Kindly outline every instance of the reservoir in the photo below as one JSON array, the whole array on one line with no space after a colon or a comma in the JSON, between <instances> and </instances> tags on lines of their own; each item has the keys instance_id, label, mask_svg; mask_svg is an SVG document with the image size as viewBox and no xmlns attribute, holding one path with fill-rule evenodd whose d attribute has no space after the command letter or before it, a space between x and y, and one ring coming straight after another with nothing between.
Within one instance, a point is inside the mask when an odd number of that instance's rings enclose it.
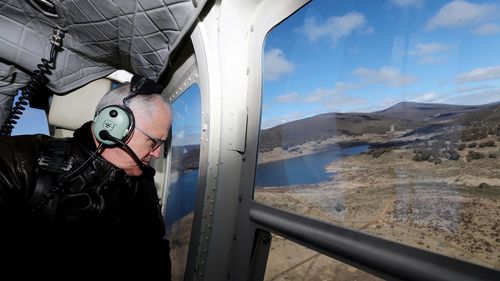
<instances>
[{"instance_id":1,"label":"reservoir","mask_svg":"<svg viewBox=\"0 0 500 281\"><path fill-rule=\"evenodd\" d=\"M315 184L326 181L330 181L334 174L326 172L326 165L340 158L359 154L368 150L368 145L358 145L353 147L334 149L329 151L287 159L262 164L257 166L255 184L255 188L264 187L270 187L309 184Z\"/></svg>"},{"instance_id":2,"label":"reservoir","mask_svg":"<svg viewBox=\"0 0 500 281\"><path fill-rule=\"evenodd\" d=\"M305 184L316 184L322 182L331 180L335 174L326 172L325 167L330 163L340 158L359 154L368 150L368 145L360 145L341 149L335 149L315 154L266 163L257 166L255 184L256 188L294 185ZM197 188L198 174L198 169L179 171L180 175L177 180L169 184L169 193L167 201L165 218L168 227L184 216L192 212L194 208Z\"/></svg>"},{"instance_id":3,"label":"reservoir","mask_svg":"<svg viewBox=\"0 0 500 281\"><path fill-rule=\"evenodd\" d=\"M164 215L167 227L171 225L184 216L190 213L194 210L198 178L198 169L194 169L192 170L186 170L182 172L177 181L171 182L169 186L169 194L167 199L166 212Z\"/></svg>"}]
</instances>

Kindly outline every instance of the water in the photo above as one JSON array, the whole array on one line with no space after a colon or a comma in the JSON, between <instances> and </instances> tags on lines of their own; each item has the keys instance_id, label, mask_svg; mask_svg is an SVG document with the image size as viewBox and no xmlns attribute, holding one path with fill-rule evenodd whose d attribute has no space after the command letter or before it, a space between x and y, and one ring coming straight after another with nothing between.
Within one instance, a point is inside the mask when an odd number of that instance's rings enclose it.
<instances>
[{"instance_id":1,"label":"water","mask_svg":"<svg viewBox=\"0 0 500 281\"><path fill-rule=\"evenodd\" d=\"M184 171L184 174L180 175L177 181L170 183L169 188L169 194L167 200L165 219L166 221L166 225L169 226L176 222L181 218L193 211L195 203L197 186L198 174L198 169L190 170Z\"/></svg>"},{"instance_id":2,"label":"water","mask_svg":"<svg viewBox=\"0 0 500 281\"><path fill-rule=\"evenodd\" d=\"M326 181L330 181L334 173L328 173L325 169L326 165L337 159L352 155L356 155L368 150L368 145L360 145L342 149L336 149L315 154L309 155L262 164L257 167L255 184L257 188L260 187L281 186L305 184L314 184Z\"/></svg>"},{"instance_id":3,"label":"water","mask_svg":"<svg viewBox=\"0 0 500 281\"><path fill-rule=\"evenodd\" d=\"M314 184L326 181L330 181L334 174L326 172L325 167L334 160L351 155L355 155L368 150L368 145L361 145L342 149L335 149L330 151L289 159L277 161L259 165L256 172L256 187L275 186L281 186L301 184ZM170 183L165 216L167 226L170 226L177 221L194 210L196 196L198 175L198 169L184 171L175 182Z\"/></svg>"}]
</instances>

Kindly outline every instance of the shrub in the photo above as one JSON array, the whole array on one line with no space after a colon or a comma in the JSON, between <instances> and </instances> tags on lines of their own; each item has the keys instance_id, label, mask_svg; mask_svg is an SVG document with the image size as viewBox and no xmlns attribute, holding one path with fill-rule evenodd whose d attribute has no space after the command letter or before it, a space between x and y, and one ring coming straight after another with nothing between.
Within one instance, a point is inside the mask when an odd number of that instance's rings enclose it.
<instances>
[{"instance_id":1,"label":"shrub","mask_svg":"<svg viewBox=\"0 0 500 281\"><path fill-rule=\"evenodd\" d=\"M488 136L488 127L481 126L479 127L475 127L464 129L461 133L461 141L466 141L477 140L482 139Z\"/></svg>"},{"instance_id":2,"label":"shrub","mask_svg":"<svg viewBox=\"0 0 500 281\"><path fill-rule=\"evenodd\" d=\"M429 161L429 160L431 157L431 153L427 150L415 150L415 154L413 158L414 161Z\"/></svg>"},{"instance_id":3,"label":"shrub","mask_svg":"<svg viewBox=\"0 0 500 281\"><path fill-rule=\"evenodd\" d=\"M469 151L468 156L467 154L466 159L469 163L469 161L481 159L486 157L485 156L483 153L474 151Z\"/></svg>"},{"instance_id":4,"label":"shrub","mask_svg":"<svg viewBox=\"0 0 500 281\"><path fill-rule=\"evenodd\" d=\"M457 152L459 151L453 150L449 150L446 152L450 155L447 158L447 159L455 161L459 160L460 156L461 155Z\"/></svg>"},{"instance_id":5,"label":"shrub","mask_svg":"<svg viewBox=\"0 0 500 281\"><path fill-rule=\"evenodd\" d=\"M483 182L484 183L479 184L479 186L478 187L482 189L483 188L488 188L489 186L489 185Z\"/></svg>"},{"instance_id":6,"label":"shrub","mask_svg":"<svg viewBox=\"0 0 500 281\"><path fill-rule=\"evenodd\" d=\"M494 141L492 140L488 140L490 141L483 142L479 144L479 147L496 147L496 145Z\"/></svg>"},{"instance_id":7,"label":"shrub","mask_svg":"<svg viewBox=\"0 0 500 281\"><path fill-rule=\"evenodd\" d=\"M378 148L376 149L370 150L369 154L371 154L373 158L377 158L381 156L382 154L391 152L392 150L392 148Z\"/></svg>"}]
</instances>

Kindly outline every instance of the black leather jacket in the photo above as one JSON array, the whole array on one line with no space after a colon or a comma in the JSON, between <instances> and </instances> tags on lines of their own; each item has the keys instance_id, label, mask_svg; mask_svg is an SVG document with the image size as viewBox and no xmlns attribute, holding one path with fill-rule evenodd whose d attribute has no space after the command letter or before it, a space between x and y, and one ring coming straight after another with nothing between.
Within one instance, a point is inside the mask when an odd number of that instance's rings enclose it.
<instances>
[{"instance_id":1,"label":"black leather jacket","mask_svg":"<svg viewBox=\"0 0 500 281\"><path fill-rule=\"evenodd\" d=\"M58 190L54 188L63 177L78 168L97 150L91 134L91 122L88 122L76 131L73 138L63 139L56 139L43 135L0 137L0 222L11 229L19 227L27 227L32 231L70 231L72 235L79 234L102 237L109 235L148 238L163 238L165 231L157 194L152 176L130 177L101 157L97 157Z\"/></svg>"},{"instance_id":2,"label":"black leather jacket","mask_svg":"<svg viewBox=\"0 0 500 281\"><path fill-rule=\"evenodd\" d=\"M127 177L124 172L98 156L59 188L54 189L61 179L82 165L96 150L89 121L76 131L73 138L57 139L42 135L0 137L0 246L2 259L0 263L2 273L23 279L30 278L60 280L85 279L136 280L170 280L169 240L163 239L165 231L153 177L154 173L145 173L140 177Z\"/></svg>"}]
</instances>

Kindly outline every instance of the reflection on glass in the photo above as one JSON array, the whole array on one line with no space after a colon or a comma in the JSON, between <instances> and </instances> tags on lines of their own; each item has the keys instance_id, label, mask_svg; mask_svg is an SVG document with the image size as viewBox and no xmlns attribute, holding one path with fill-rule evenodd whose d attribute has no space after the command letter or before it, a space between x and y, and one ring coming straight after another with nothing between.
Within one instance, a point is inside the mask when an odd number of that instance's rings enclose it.
<instances>
[{"instance_id":1,"label":"reflection on glass","mask_svg":"<svg viewBox=\"0 0 500 281\"><path fill-rule=\"evenodd\" d=\"M487 27L500 26L500 20L491 14L499 6L491 1L343 1L314 1L269 32L264 50L264 72L262 124L259 142L259 157L255 183L255 199L267 205L369 233L399 242L494 268L500 269L500 76L500 57L494 55L500 45L500 28L491 29ZM460 16L463 9L479 11L467 20Z\"/></svg>"},{"instance_id":2,"label":"reflection on glass","mask_svg":"<svg viewBox=\"0 0 500 281\"><path fill-rule=\"evenodd\" d=\"M172 105L173 116L172 133L171 160L171 167L168 179L169 181L165 216L167 229L167 237L170 241L172 266L172 280L183 280L187 258L197 187L200 148L201 120L201 101L199 88L197 84L194 84L183 93Z\"/></svg>"},{"instance_id":3,"label":"reflection on glass","mask_svg":"<svg viewBox=\"0 0 500 281\"><path fill-rule=\"evenodd\" d=\"M382 280L356 268L340 262L319 253L276 235L273 235L272 239L271 248L268 258L264 280L267 281L282 281L322 280L335 280L341 281L362 280L367 281Z\"/></svg>"}]
</instances>

